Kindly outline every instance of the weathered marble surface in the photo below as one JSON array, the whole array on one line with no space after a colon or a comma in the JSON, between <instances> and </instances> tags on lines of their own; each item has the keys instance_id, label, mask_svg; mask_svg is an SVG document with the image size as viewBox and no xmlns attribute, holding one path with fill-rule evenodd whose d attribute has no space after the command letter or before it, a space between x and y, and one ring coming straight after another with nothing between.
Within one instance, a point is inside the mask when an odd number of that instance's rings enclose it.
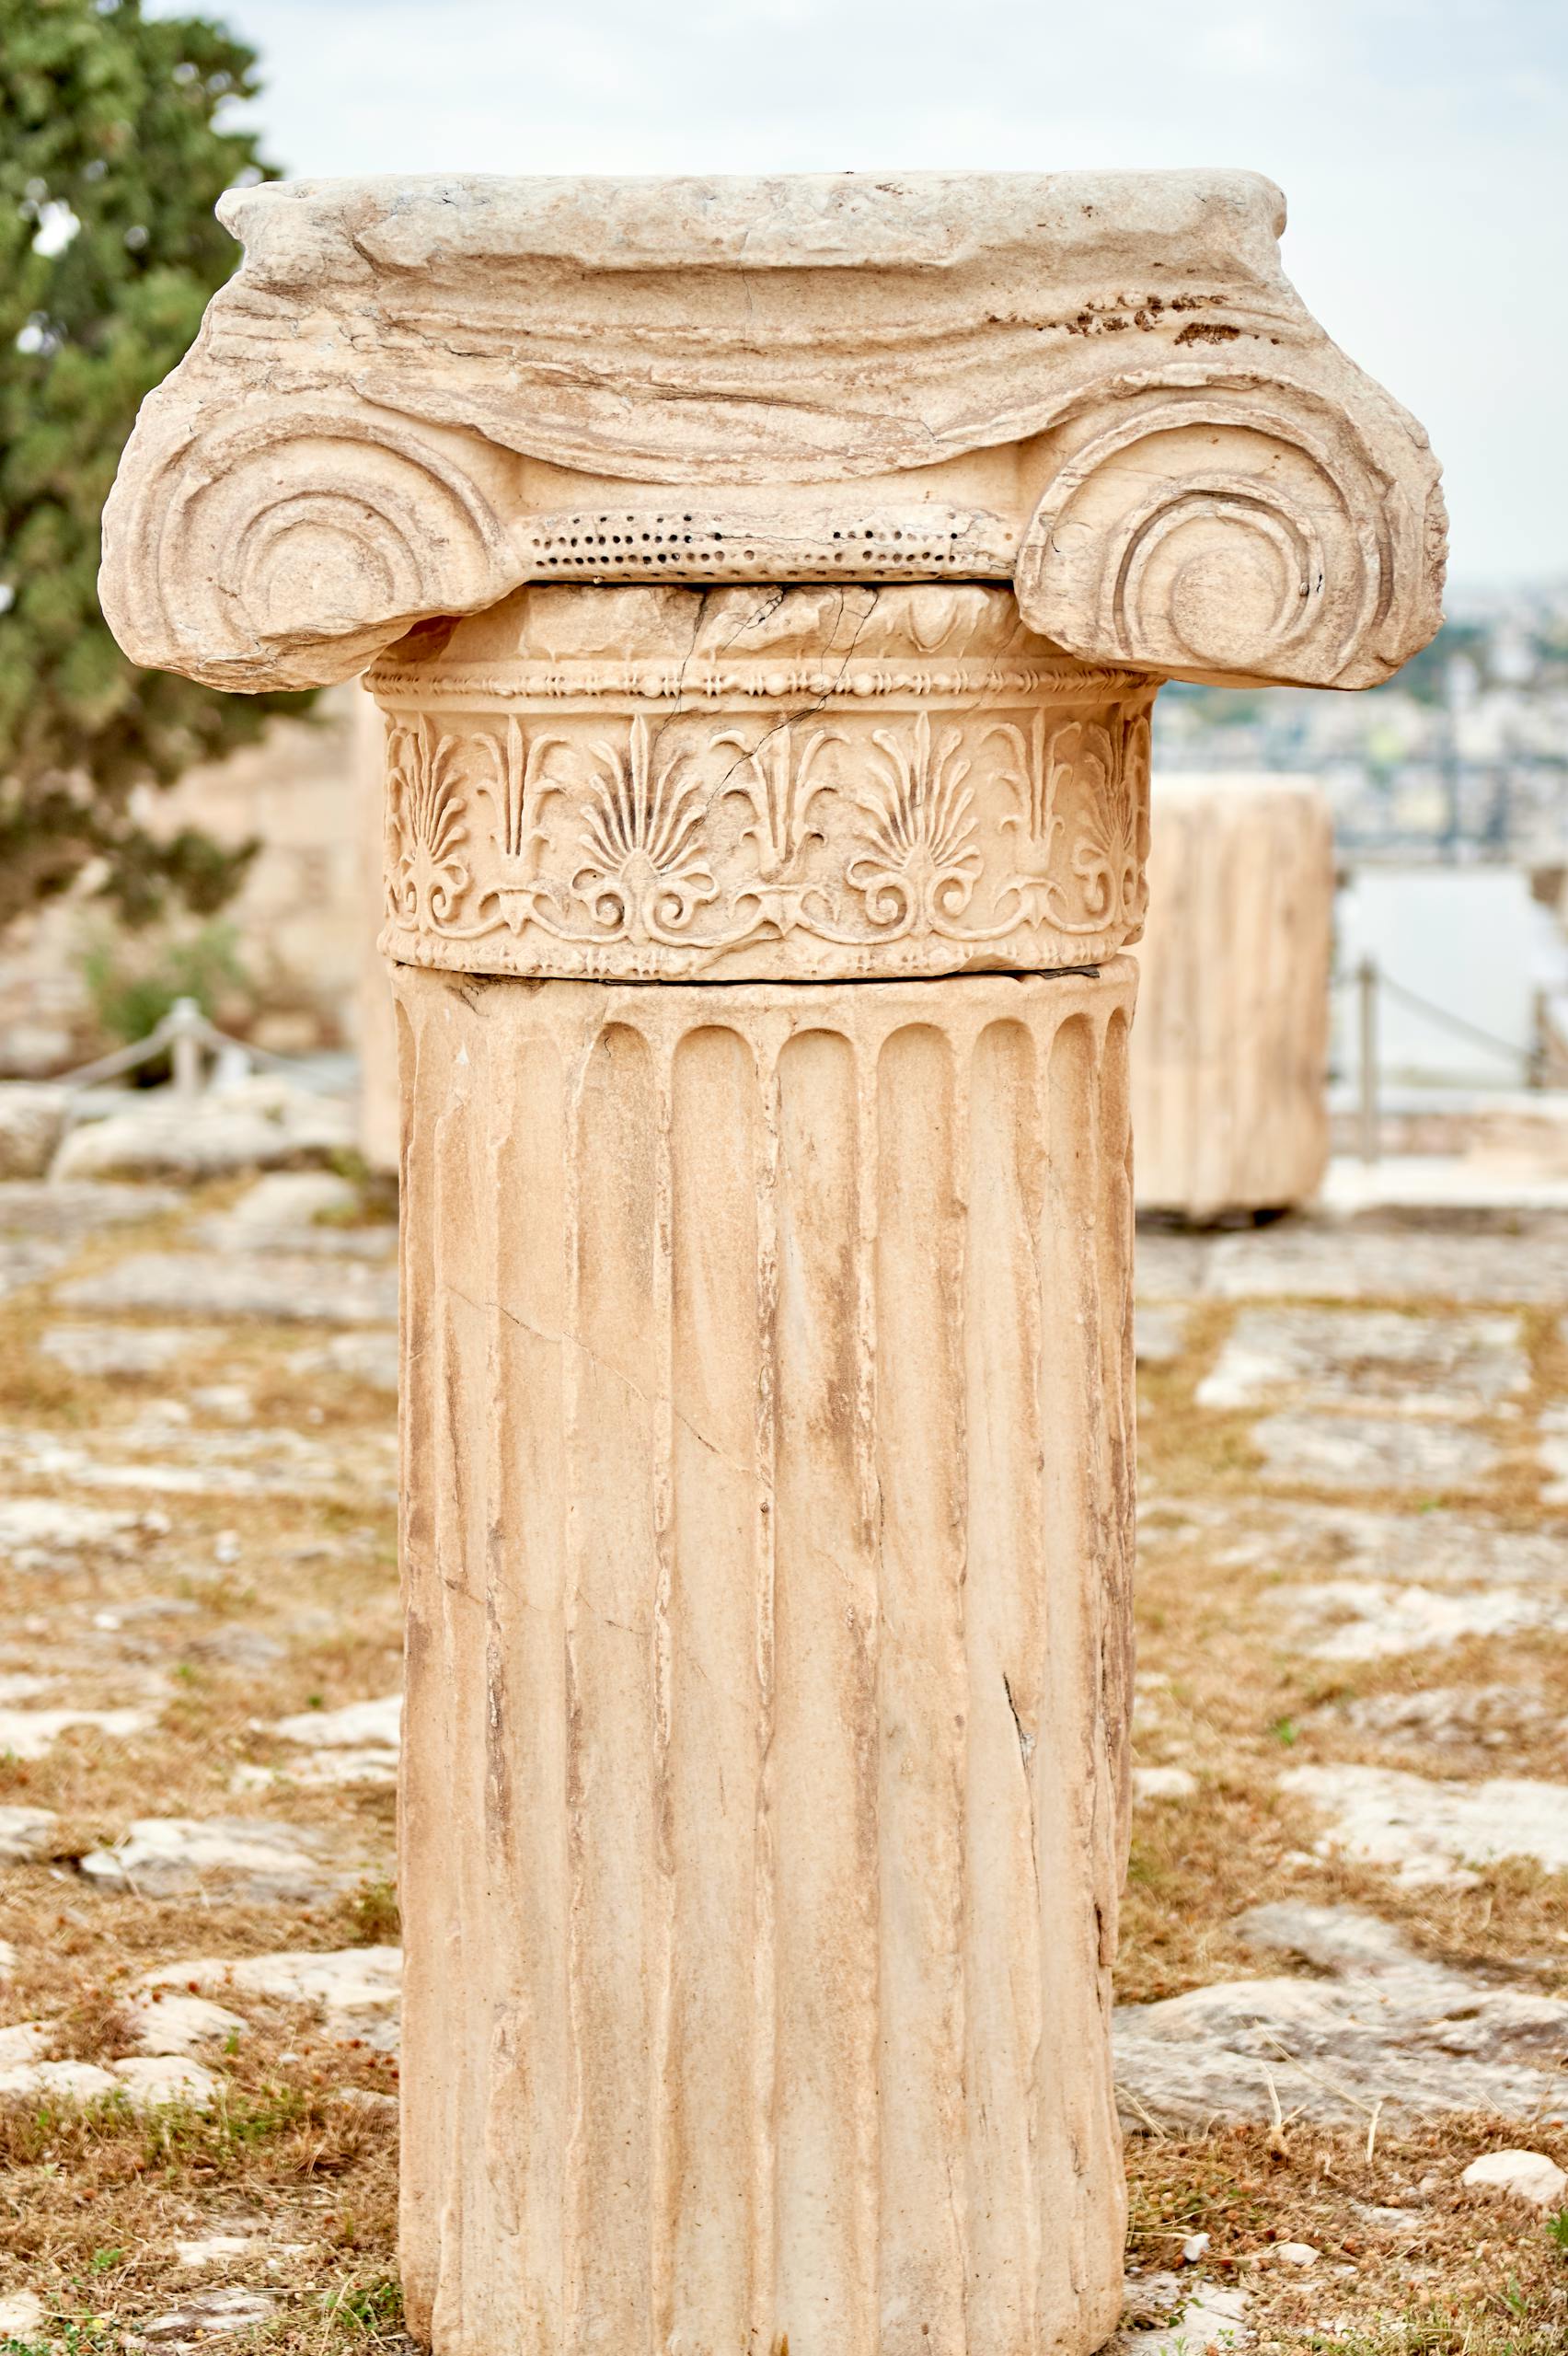
<instances>
[{"instance_id":1,"label":"weathered marble surface","mask_svg":"<svg viewBox=\"0 0 1568 2356\"><path fill-rule=\"evenodd\" d=\"M404 1425L427 1475L406 1496L403 1556L409 1627L402 1832L408 2045L401 2256L409 2309L440 2345L498 2349L570 2334L569 2292L617 2339L708 2333L737 2345L759 2314L822 2346L874 2350L887 2305L930 2325L933 2347L1014 2348L1032 2316L1045 2345L1096 2346L1116 2321L1123 2208L1108 2048L1109 1978L1125 1834L1130 1459L1126 1027L1131 976L1124 963L1097 976L721 989L480 980L397 969L406 1045ZM547 2254L573 2250L571 2285Z\"/></svg>"},{"instance_id":2,"label":"weathered marble surface","mask_svg":"<svg viewBox=\"0 0 1568 2356\"><path fill-rule=\"evenodd\" d=\"M1334 881L1331 805L1316 780L1270 776L1174 773L1156 780L1150 804L1150 911L1140 951L1140 1007L1133 1065L1136 1189L1139 1205L1206 1222L1227 1213L1284 1209L1311 1199L1327 1168L1330 1144L1326 1086Z\"/></svg>"},{"instance_id":3,"label":"weathered marble surface","mask_svg":"<svg viewBox=\"0 0 1568 2356\"><path fill-rule=\"evenodd\" d=\"M396 1021L386 964L378 948L386 893L383 850L386 829L386 728L382 714L366 694L356 696L352 731L355 798L359 807L360 965L357 1001L357 1042L360 1069L358 1127L360 1149L371 1170L395 1173L398 1161L399 1106Z\"/></svg>"},{"instance_id":4,"label":"weathered marble surface","mask_svg":"<svg viewBox=\"0 0 1568 2356\"><path fill-rule=\"evenodd\" d=\"M1450 1313L1437 1318L1396 1310L1245 1309L1236 1319L1212 1371L1197 1385L1197 1404L1228 1411L1268 1404L1349 1407L1359 1404L1416 1416L1466 1417L1493 1411L1528 1389L1530 1377L1517 1315Z\"/></svg>"},{"instance_id":5,"label":"weathered marble surface","mask_svg":"<svg viewBox=\"0 0 1568 2356\"><path fill-rule=\"evenodd\" d=\"M1124 2206L1108 2003L1128 1800L1131 1289L1126 1030L1144 893L1149 704L1161 676L1370 685L1435 629L1444 529L1435 470L1418 428L1326 341L1278 272L1279 194L1245 173L663 182L380 181L238 191L225 202L248 253L184 364L144 407L105 521L104 609L135 659L245 689L370 674L386 724L386 934L399 1009L404 1158L403 1562L409 1634L400 1887L409 1952L401 2256L409 2327L449 2356L627 2345L795 2348L798 2356L1088 2356L1117 2321ZM289 1312L254 1265L205 1299ZM1180 1769L1145 1785L1170 1810L1195 1796Z\"/></svg>"},{"instance_id":6,"label":"weathered marble surface","mask_svg":"<svg viewBox=\"0 0 1568 2356\"><path fill-rule=\"evenodd\" d=\"M394 960L464 972L662 980L799 980L1095 966L1140 936L1146 906L1150 681L1136 672L1071 663L1024 627L1009 593L972 583L881 588L859 583L846 588L527 588L484 615L398 646L366 675L386 724L385 950Z\"/></svg>"},{"instance_id":7,"label":"weathered marble surface","mask_svg":"<svg viewBox=\"0 0 1568 2356\"><path fill-rule=\"evenodd\" d=\"M1078 656L1168 673L1365 686L1387 676L1436 628L1445 524L1435 469L1419 428L1324 337L1279 271L1280 192L1246 172L638 181L453 179L310 182L230 191L221 212L247 249L185 363L144 407L105 517L104 611L134 659L240 688L345 678L424 618L482 611L525 581L1014 581L1030 627Z\"/></svg>"},{"instance_id":8,"label":"weathered marble surface","mask_svg":"<svg viewBox=\"0 0 1568 2356\"><path fill-rule=\"evenodd\" d=\"M1278 1959L1309 1965L1320 1977L1277 1975L1229 1981L1117 2012L1118 2072L1128 2125L1201 2131L1216 2118L1268 2119L1271 2079L1292 2115L1329 2120L1363 2119L1377 2103L1391 2129L1409 2119L1471 2110L1568 2120L1568 2100L1554 2065L1568 2033L1568 2002L1483 1980L1420 1958L1394 1926L1353 1908L1286 1901L1259 1905L1239 1925L1248 1944Z\"/></svg>"}]
</instances>

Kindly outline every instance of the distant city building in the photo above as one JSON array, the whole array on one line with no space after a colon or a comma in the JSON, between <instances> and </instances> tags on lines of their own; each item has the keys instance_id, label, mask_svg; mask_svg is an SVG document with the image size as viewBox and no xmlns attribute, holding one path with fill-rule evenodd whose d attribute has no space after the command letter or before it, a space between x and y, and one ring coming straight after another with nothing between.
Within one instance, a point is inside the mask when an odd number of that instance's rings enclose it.
<instances>
[{"instance_id":1,"label":"distant city building","mask_svg":"<svg viewBox=\"0 0 1568 2356\"><path fill-rule=\"evenodd\" d=\"M1341 853L1355 860L1490 861L1534 868L1568 864L1568 582L1547 587L1449 596L1449 620L1436 641L1386 687L1355 698L1316 691L1262 688L1249 696L1180 685L1164 690L1157 712L1157 764L1167 770L1301 771L1322 777L1331 796Z\"/></svg>"}]
</instances>

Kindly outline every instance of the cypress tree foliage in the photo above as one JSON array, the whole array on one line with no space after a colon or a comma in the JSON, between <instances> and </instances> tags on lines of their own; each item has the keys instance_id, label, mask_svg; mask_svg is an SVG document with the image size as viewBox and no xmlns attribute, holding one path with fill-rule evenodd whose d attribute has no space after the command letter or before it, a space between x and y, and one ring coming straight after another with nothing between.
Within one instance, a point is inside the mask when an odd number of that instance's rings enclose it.
<instances>
[{"instance_id":1,"label":"cypress tree foliage","mask_svg":"<svg viewBox=\"0 0 1568 2356\"><path fill-rule=\"evenodd\" d=\"M175 903L205 913L229 895L253 847L229 853L194 829L156 842L127 808L136 784L170 784L185 768L255 741L273 712L304 709L308 696L232 697L129 664L110 636L96 598L100 511L140 401L188 349L211 293L227 277L238 253L212 214L217 195L235 181L272 177L248 134L218 127L224 101L254 93L254 53L208 19L144 17L139 0L0 0L0 924L68 884L89 860L101 862L101 889L129 921L142 922Z\"/></svg>"}]
</instances>

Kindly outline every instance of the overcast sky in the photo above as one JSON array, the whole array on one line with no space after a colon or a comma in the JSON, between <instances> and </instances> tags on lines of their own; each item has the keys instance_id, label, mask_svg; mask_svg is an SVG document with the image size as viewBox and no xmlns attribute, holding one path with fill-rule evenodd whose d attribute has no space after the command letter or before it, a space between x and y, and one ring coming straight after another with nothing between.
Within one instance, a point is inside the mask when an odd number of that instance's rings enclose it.
<instances>
[{"instance_id":1,"label":"overcast sky","mask_svg":"<svg viewBox=\"0 0 1568 2356\"><path fill-rule=\"evenodd\" d=\"M293 175L483 170L513 173L1246 166L1276 179L1289 201L1286 271L1327 329L1423 420L1446 467L1457 583L1568 576L1568 6L1561 0L204 0L259 50L267 87L254 113L271 157Z\"/></svg>"}]
</instances>

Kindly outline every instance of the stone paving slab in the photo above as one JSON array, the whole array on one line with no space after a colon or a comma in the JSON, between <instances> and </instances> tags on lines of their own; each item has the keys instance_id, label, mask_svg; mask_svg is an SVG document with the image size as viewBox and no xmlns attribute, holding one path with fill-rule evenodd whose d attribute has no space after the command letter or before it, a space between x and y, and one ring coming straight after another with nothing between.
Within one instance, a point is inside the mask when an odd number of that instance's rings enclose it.
<instances>
[{"instance_id":1,"label":"stone paving slab","mask_svg":"<svg viewBox=\"0 0 1568 2356\"><path fill-rule=\"evenodd\" d=\"M218 1349L226 1338L223 1328L195 1326L164 1327L84 1322L51 1326L38 1337L39 1353L63 1367L68 1372L90 1379L143 1376L165 1372L186 1359Z\"/></svg>"},{"instance_id":2,"label":"stone paving slab","mask_svg":"<svg viewBox=\"0 0 1568 2356\"><path fill-rule=\"evenodd\" d=\"M1179 1362L1185 1346L1189 1320L1187 1312L1179 1307L1151 1302L1139 1303L1135 1316L1135 1344L1136 1365L1164 1367Z\"/></svg>"},{"instance_id":3,"label":"stone paving slab","mask_svg":"<svg viewBox=\"0 0 1568 2356\"><path fill-rule=\"evenodd\" d=\"M1376 1694L1332 1705L1321 1715L1332 1715L1357 1732L1397 1743L1401 1741L1448 1749L1470 1747L1499 1750L1555 1727L1568 1767L1568 1718L1556 1712L1539 1690L1507 1684L1426 1686L1419 1691Z\"/></svg>"},{"instance_id":4,"label":"stone paving slab","mask_svg":"<svg viewBox=\"0 0 1568 2356\"><path fill-rule=\"evenodd\" d=\"M1539 1459L1547 1476L1541 1490L1542 1503L1551 1506L1568 1505L1568 1403L1555 1403L1543 1410L1539 1418Z\"/></svg>"},{"instance_id":5,"label":"stone paving slab","mask_svg":"<svg viewBox=\"0 0 1568 2356\"><path fill-rule=\"evenodd\" d=\"M1205 1289L1206 1271L1214 1239L1140 1223L1136 1233L1135 1284L1138 1303L1189 1303L1198 1299Z\"/></svg>"},{"instance_id":6,"label":"stone paving slab","mask_svg":"<svg viewBox=\"0 0 1568 2356\"><path fill-rule=\"evenodd\" d=\"M102 1555L122 1560L133 1557L143 1544L167 1532L169 1523L160 1510L139 1511L110 1507L67 1497L0 1496L0 1564L17 1570L42 1573L78 1568L84 1560Z\"/></svg>"},{"instance_id":7,"label":"stone paving slab","mask_svg":"<svg viewBox=\"0 0 1568 2356\"><path fill-rule=\"evenodd\" d=\"M1202 1987L1158 2003L1118 2008L1115 2023L1116 2073L1126 2125L1201 2130L1214 2119L1268 2120L1273 2114L1272 2085L1284 2108L1313 2119L1367 2119L1377 2105L1387 2123L1477 2110L1568 2121L1568 2086L1558 2065L1568 2042L1568 2002L1424 1961L1392 1927L1355 1909L1276 1901L1252 1910L1239 1925L1249 1945L1314 1969L1320 1977L1273 1976Z\"/></svg>"},{"instance_id":8,"label":"stone paving slab","mask_svg":"<svg viewBox=\"0 0 1568 2356\"><path fill-rule=\"evenodd\" d=\"M1393 1310L1243 1309L1227 1337L1216 1365L1195 1392L1198 1404L1223 1411L1288 1403L1306 1406L1372 1405L1409 1415L1463 1418L1493 1411L1529 1389L1530 1374L1519 1318L1499 1313L1436 1316Z\"/></svg>"},{"instance_id":9,"label":"stone paving slab","mask_svg":"<svg viewBox=\"0 0 1568 2356\"><path fill-rule=\"evenodd\" d=\"M384 1491L396 1475L396 1441L390 1433L360 1437L350 1446L331 1446L310 1440L287 1428L210 1432L150 1418L144 1423L106 1432L98 1449L46 1432L0 1428L0 1466L24 1478L63 1481L91 1489L127 1489L170 1496L279 1496L306 1491L332 1492L363 1485Z\"/></svg>"},{"instance_id":10,"label":"stone paving slab","mask_svg":"<svg viewBox=\"0 0 1568 2356\"><path fill-rule=\"evenodd\" d=\"M192 1240L205 1250L227 1255L259 1251L294 1257L357 1260L374 1264L393 1262L398 1251L397 1229L386 1225L355 1228L294 1223L268 1229L227 1216L216 1216L196 1223L191 1230Z\"/></svg>"},{"instance_id":11,"label":"stone paving slab","mask_svg":"<svg viewBox=\"0 0 1568 2356\"><path fill-rule=\"evenodd\" d=\"M113 1709L17 1707L4 1706L0 1708L0 1753L24 1761L41 1759L65 1733L77 1728L87 1728L118 1740L144 1734L155 1723L153 1713L138 1708Z\"/></svg>"},{"instance_id":12,"label":"stone paving slab","mask_svg":"<svg viewBox=\"0 0 1568 2356\"><path fill-rule=\"evenodd\" d=\"M66 1244L40 1239L0 1236L0 1301L54 1275L70 1258L70 1249Z\"/></svg>"},{"instance_id":13,"label":"stone paving slab","mask_svg":"<svg viewBox=\"0 0 1568 2356\"><path fill-rule=\"evenodd\" d=\"M1331 1820L1320 1847L1389 1867L1408 1886L1473 1879L1469 1868L1509 1858L1527 1858L1556 1871L1568 1871L1568 1784L1516 1776L1476 1782L1438 1781L1399 1770L1359 1764L1325 1764L1289 1769L1280 1778L1280 1789L1309 1802Z\"/></svg>"},{"instance_id":14,"label":"stone paving slab","mask_svg":"<svg viewBox=\"0 0 1568 2356\"><path fill-rule=\"evenodd\" d=\"M105 1182L12 1182L0 1183L0 1233L73 1241L114 1226L170 1215L183 1207L187 1198L176 1189L135 1184Z\"/></svg>"},{"instance_id":15,"label":"stone paving slab","mask_svg":"<svg viewBox=\"0 0 1568 2356\"><path fill-rule=\"evenodd\" d=\"M315 2005L329 2036L357 2038L385 2052L397 2050L400 2025L402 1956L398 1946L382 1944L340 1950L271 1953L238 1958L199 1957L161 1965L144 1975L141 1985L148 1990L168 1987L190 1990L228 2004L243 2005L248 1999Z\"/></svg>"},{"instance_id":16,"label":"stone paving slab","mask_svg":"<svg viewBox=\"0 0 1568 2356\"><path fill-rule=\"evenodd\" d=\"M240 1171L323 1162L356 1145L354 1112L346 1102L257 1078L222 1093L210 1093L192 1104L179 1103L166 1091L150 1091L142 1103L122 1100L117 1110L69 1132L57 1152L51 1174L61 1179L137 1177L191 1183Z\"/></svg>"},{"instance_id":17,"label":"stone paving slab","mask_svg":"<svg viewBox=\"0 0 1568 2356\"><path fill-rule=\"evenodd\" d=\"M1487 1518L1441 1507L1407 1514L1304 1502L1238 1517L1241 1526L1225 1558L1295 1572L1314 1561L1348 1575L1389 1581L1469 1586L1494 1583L1512 1588L1543 1586L1568 1591L1568 1530L1511 1527Z\"/></svg>"},{"instance_id":18,"label":"stone paving slab","mask_svg":"<svg viewBox=\"0 0 1568 2356\"><path fill-rule=\"evenodd\" d=\"M399 1382L398 1336L396 1331L370 1328L334 1335L324 1346L294 1352L289 1362L292 1372L307 1379L323 1372L345 1377L396 1397Z\"/></svg>"},{"instance_id":19,"label":"stone paving slab","mask_svg":"<svg viewBox=\"0 0 1568 2356\"><path fill-rule=\"evenodd\" d=\"M136 1311L192 1316L253 1318L334 1326L363 1326L396 1322L398 1303L397 1272L343 1257L249 1253L212 1254L195 1251L137 1253L101 1272L56 1288L56 1299L71 1308L112 1312Z\"/></svg>"},{"instance_id":20,"label":"stone paving slab","mask_svg":"<svg viewBox=\"0 0 1568 2356\"><path fill-rule=\"evenodd\" d=\"M343 1882L348 1867L325 1860L319 1833L275 1819L145 1818L133 1820L116 1842L89 1852L81 1861L81 1875L91 1887L128 1889L142 1897L183 1896L205 1888L223 1888L252 1900L286 1899L312 1901Z\"/></svg>"},{"instance_id":21,"label":"stone paving slab","mask_svg":"<svg viewBox=\"0 0 1568 2356\"><path fill-rule=\"evenodd\" d=\"M1307 1657L1324 1661L1366 1661L1448 1646L1470 1636L1512 1635L1527 1629L1568 1631L1568 1595L1494 1586L1464 1592L1365 1579L1342 1579L1280 1590L1278 1597L1289 1635Z\"/></svg>"},{"instance_id":22,"label":"stone paving slab","mask_svg":"<svg viewBox=\"0 0 1568 2356\"><path fill-rule=\"evenodd\" d=\"M1467 1303L1568 1305L1568 1226L1556 1221L1523 1235L1457 1229L1339 1227L1283 1222L1271 1228L1216 1236L1207 1246L1201 1291L1212 1298L1235 1300L1286 1296L1328 1300L1435 1299Z\"/></svg>"},{"instance_id":23,"label":"stone paving slab","mask_svg":"<svg viewBox=\"0 0 1568 2356\"><path fill-rule=\"evenodd\" d=\"M14 1864L44 1860L52 1854L59 1820L54 1811L16 1804L0 1804L0 1864Z\"/></svg>"},{"instance_id":24,"label":"stone paving slab","mask_svg":"<svg viewBox=\"0 0 1568 2356\"><path fill-rule=\"evenodd\" d=\"M1496 1445L1482 1435L1461 1426L1387 1416L1313 1415L1304 1412L1274 1415L1256 1425L1252 1437L1263 1456L1265 1480L1332 1489L1366 1490L1407 1489L1429 1492L1481 1486L1497 1469L1502 1458Z\"/></svg>"}]
</instances>

